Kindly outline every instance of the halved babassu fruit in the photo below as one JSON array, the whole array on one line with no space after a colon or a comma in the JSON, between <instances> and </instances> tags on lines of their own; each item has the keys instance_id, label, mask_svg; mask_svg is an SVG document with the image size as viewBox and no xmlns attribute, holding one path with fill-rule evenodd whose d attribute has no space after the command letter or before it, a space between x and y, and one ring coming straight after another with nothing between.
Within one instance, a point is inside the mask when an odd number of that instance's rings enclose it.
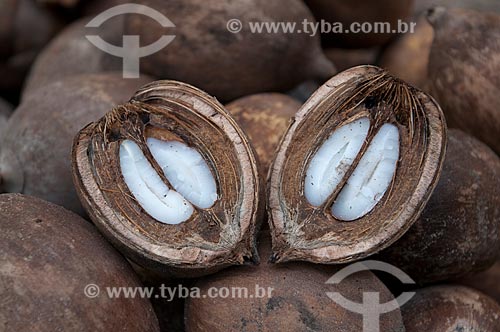
<instances>
[{"instance_id":1,"label":"halved babassu fruit","mask_svg":"<svg viewBox=\"0 0 500 332\"><path fill-rule=\"evenodd\" d=\"M192 277L210 273L227 266L259 260L255 249L255 238L258 226L260 188L255 157L245 135L223 107L213 98L189 85L172 81L158 81L142 87L128 103L115 108L99 120L82 129L75 139L73 150L73 170L75 185L84 206L96 225L130 259L143 267L164 275Z\"/></svg>"},{"instance_id":2,"label":"halved babassu fruit","mask_svg":"<svg viewBox=\"0 0 500 332\"><path fill-rule=\"evenodd\" d=\"M425 205L437 182L442 165L446 143L446 125L440 106L428 95L391 76L381 69L373 66L360 66L348 70L335 76L316 91L297 113L294 121L283 138L270 172L268 187L268 210L273 239L273 260L277 262L300 260L322 263L336 263L349 262L366 257L388 246L404 234L413 223Z\"/></svg>"}]
</instances>

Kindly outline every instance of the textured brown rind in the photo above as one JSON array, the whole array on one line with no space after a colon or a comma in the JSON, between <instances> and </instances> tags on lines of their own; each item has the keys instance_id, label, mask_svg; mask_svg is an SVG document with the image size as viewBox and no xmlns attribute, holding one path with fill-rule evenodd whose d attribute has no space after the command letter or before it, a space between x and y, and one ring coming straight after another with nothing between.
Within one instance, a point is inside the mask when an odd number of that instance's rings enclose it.
<instances>
[{"instance_id":1,"label":"textured brown rind","mask_svg":"<svg viewBox=\"0 0 500 332\"><path fill-rule=\"evenodd\" d=\"M35 0L37 3L51 5L55 5L67 8L73 8L77 6L81 1L82 0Z\"/></svg>"},{"instance_id":2,"label":"textured brown rind","mask_svg":"<svg viewBox=\"0 0 500 332\"><path fill-rule=\"evenodd\" d=\"M477 273L457 280L456 283L464 285L476 289L480 291L494 299L500 304L500 261L497 261L491 268L483 272Z\"/></svg>"},{"instance_id":3,"label":"textured brown rind","mask_svg":"<svg viewBox=\"0 0 500 332\"><path fill-rule=\"evenodd\" d=\"M339 284L326 284L327 280L338 271L338 267L324 266L307 263L291 263L277 265L262 261L258 267L234 267L209 277L200 279L194 286L200 289L201 298L193 297L187 300L185 314L186 332L216 331L235 332L239 331L256 332L288 331L293 332L316 331L363 331L363 320L362 316L343 308L328 297L326 292L336 292L357 303L363 302L363 292L379 292L381 304L392 300L393 296L383 284L373 273L366 271L350 275ZM380 331L391 332L404 331L400 310L396 310L382 316L380 322ZM224 288L230 290L247 288L249 297L204 297L210 288L220 290ZM271 250L270 238L267 234L260 237L259 251L262 257L269 257ZM258 295L255 290L258 285L265 292L270 288L274 289L269 293Z\"/></svg>"},{"instance_id":4,"label":"textured brown rind","mask_svg":"<svg viewBox=\"0 0 500 332\"><path fill-rule=\"evenodd\" d=\"M325 54L330 61L334 64L339 72L356 66L363 65L375 65L380 52L380 47L371 47L369 48L358 48L354 49L338 48L329 48L325 49Z\"/></svg>"},{"instance_id":5,"label":"textured brown rind","mask_svg":"<svg viewBox=\"0 0 500 332\"><path fill-rule=\"evenodd\" d=\"M443 115L437 103L426 94L388 75L379 68L371 66L359 66L337 75L320 88L302 107L296 115L295 120L282 140L270 172L270 180L268 184L268 213L273 239L273 258L278 262L294 260L303 260L320 263L338 263L349 262L366 257L387 247L402 236L411 226L420 214L437 182L444 157L446 142L446 128ZM338 127L363 116L370 116L372 125L357 161L382 123L394 123L400 132L400 156L394 178L388 191L370 213L352 222L341 222L331 215L330 208L333 201L350 174L347 173L340 185L322 206L314 207L306 201L303 192L306 166L323 141ZM387 92L386 97L380 96L378 91ZM350 170L355 168L356 160Z\"/></svg>"},{"instance_id":6,"label":"textured brown rind","mask_svg":"<svg viewBox=\"0 0 500 332\"><path fill-rule=\"evenodd\" d=\"M136 89L151 80L145 78L137 80L123 79L121 73L114 73L76 76L55 82L40 89L25 99L9 119L0 148L0 176L2 180L0 192L18 192L39 197L57 204L83 215L84 211L77 197L71 178L71 148L73 138L81 127L101 117L116 104L125 102Z\"/></svg>"},{"instance_id":7,"label":"textured brown rind","mask_svg":"<svg viewBox=\"0 0 500 332\"><path fill-rule=\"evenodd\" d=\"M35 1L23 0L4 0L0 5L0 58L4 58L23 53L33 53L33 58L39 50L44 47L48 40L62 27L62 20L56 16L54 12L50 10L46 7L35 3Z\"/></svg>"},{"instance_id":8,"label":"textured brown rind","mask_svg":"<svg viewBox=\"0 0 500 332\"><path fill-rule=\"evenodd\" d=\"M83 15L96 16L108 9L122 4L130 3L129 0L84 0L81 4L80 8Z\"/></svg>"},{"instance_id":9,"label":"textured brown rind","mask_svg":"<svg viewBox=\"0 0 500 332\"><path fill-rule=\"evenodd\" d=\"M460 129L475 136L487 144L499 155L500 151L500 78L497 74L500 70L500 15L496 14L476 12L471 10L439 8L430 13L429 20L434 28L435 34L429 61L429 76L431 91L443 108L449 126Z\"/></svg>"},{"instance_id":10,"label":"textured brown rind","mask_svg":"<svg viewBox=\"0 0 500 332\"><path fill-rule=\"evenodd\" d=\"M4 129L11 114L13 110L12 105L11 105L4 100L0 98L0 137L2 136Z\"/></svg>"},{"instance_id":11,"label":"textured brown rind","mask_svg":"<svg viewBox=\"0 0 500 332\"><path fill-rule=\"evenodd\" d=\"M321 51L319 36L312 37L304 33L279 32L275 33L251 33L248 22L291 22L300 25L303 20L314 22L314 18L306 6L299 0L265 0L243 1L219 0L171 0L167 1L155 0L143 0L135 2L158 10L172 21L177 27L167 30L145 15L128 15L126 21L126 34L140 36L141 44L148 45L167 33L177 36L170 44L160 51L141 60L141 67L145 73L161 78L179 80L196 86L215 96L220 100L227 102L239 97L260 92L275 91L286 91L307 79L327 79L335 73L334 68ZM230 19L239 19L242 24L242 30L236 34L228 31L227 26Z\"/></svg>"},{"instance_id":12,"label":"textured brown rind","mask_svg":"<svg viewBox=\"0 0 500 332\"><path fill-rule=\"evenodd\" d=\"M391 24L391 29L395 29L399 20L404 20L409 17L412 9L413 0L380 0L376 1L356 0L344 1L346 0L305 0L306 4L310 7L315 16L318 21L322 19L331 24L342 23L344 30L349 29L352 22L363 23L387 22ZM362 48L386 44L394 34L372 33L331 33L321 35L324 43L331 46L357 48Z\"/></svg>"},{"instance_id":13,"label":"textured brown rind","mask_svg":"<svg viewBox=\"0 0 500 332\"><path fill-rule=\"evenodd\" d=\"M260 163L259 175L264 179L267 178L268 171L281 138L285 132L299 108L301 104L289 96L277 93L263 93L240 98L226 105L226 108L229 112L237 121L248 136L252 145L255 150Z\"/></svg>"},{"instance_id":14,"label":"textured brown rind","mask_svg":"<svg viewBox=\"0 0 500 332\"><path fill-rule=\"evenodd\" d=\"M94 226L72 213L60 207L35 198L18 194L2 194L0 198L0 219L2 232L0 232L0 308L0 321L3 331L34 331L41 332L64 331L103 331L158 332L159 326L151 305L146 298L109 298L106 293L106 287L141 287L140 282L127 262L98 232ZM100 286L101 294L94 298L85 296L84 289L89 284Z\"/></svg>"},{"instance_id":15,"label":"textured brown rind","mask_svg":"<svg viewBox=\"0 0 500 332\"><path fill-rule=\"evenodd\" d=\"M429 57L434 36L433 29L424 15L417 19L414 33L409 33L399 36L397 40L390 44L384 51L379 62L380 67L385 69L395 76L407 82L412 85L425 90L428 79L428 67Z\"/></svg>"},{"instance_id":16,"label":"textured brown rind","mask_svg":"<svg viewBox=\"0 0 500 332\"><path fill-rule=\"evenodd\" d=\"M37 55L50 39L62 28L63 22L54 12L43 6L38 4L31 0L1 0L0 5L0 72L2 72L2 78L0 81L0 90L4 93L18 94L18 90L21 88L24 78Z\"/></svg>"},{"instance_id":17,"label":"textured brown rind","mask_svg":"<svg viewBox=\"0 0 500 332\"><path fill-rule=\"evenodd\" d=\"M415 0L415 4L413 12L415 17L430 9L436 6L440 6L448 8L461 8L487 12L493 12L500 13L500 3L496 0Z\"/></svg>"},{"instance_id":18,"label":"textured brown rind","mask_svg":"<svg viewBox=\"0 0 500 332\"><path fill-rule=\"evenodd\" d=\"M114 45L120 45L122 39L124 18L122 16L111 19L96 32L89 28L84 27L91 19L91 17L81 19L68 26L47 45L37 58L32 67L24 85L22 98L24 99L31 94L37 89L55 81L60 80L66 77L84 74L90 74L114 71L118 72L122 70L122 59L111 55L101 50L91 43L85 36L93 33L97 34L107 42Z\"/></svg>"},{"instance_id":19,"label":"textured brown rind","mask_svg":"<svg viewBox=\"0 0 500 332\"><path fill-rule=\"evenodd\" d=\"M422 289L417 291L415 296L407 303L402 307L402 311L406 332L439 331L458 331L471 332L475 331L488 332L498 332L500 324L500 305L487 296L477 291L466 287L455 285L441 285Z\"/></svg>"},{"instance_id":20,"label":"textured brown rind","mask_svg":"<svg viewBox=\"0 0 500 332\"><path fill-rule=\"evenodd\" d=\"M5 0L0 3L0 58L5 58L9 56L12 52L12 37L14 29L14 23L18 6L18 0Z\"/></svg>"},{"instance_id":21,"label":"textured brown rind","mask_svg":"<svg viewBox=\"0 0 500 332\"><path fill-rule=\"evenodd\" d=\"M143 87L134 95L129 103L117 107L100 120L82 129L75 139L73 149L73 175L76 188L82 202L95 224L123 253L137 264L162 275L173 277L193 277L210 273L227 266L242 264L249 261L259 261L255 248L255 238L259 220L259 197L261 189L258 178L256 161L247 138L229 114L216 99L189 85L173 81L157 81ZM194 214L186 221L178 225L163 224L155 220L144 211L128 190L120 170L118 149L122 139L132 139L147 152L144 141L150 134L159 138L175 136L189 146L194 147L202 154L216 180L219 197L214 206L208 209L197 208ZM161 177L163 172L156 170Z\"/></svg>"},{"instance_id":22,"label":"textured brown rind","mask_svg":"<svg viewBox=\"0 0 500 332\"><path fill-rule=\"evenodd\" d=\"M494 152L478 140L458 130L450 130L446 157L440 179L434 192L419 219L403 237L389 248L381 253L380 258L402 269L419 283L430 283L459 277L469 273L486 269L494 263L500 252L500 160Z\"/></svg>"}]
</instances>

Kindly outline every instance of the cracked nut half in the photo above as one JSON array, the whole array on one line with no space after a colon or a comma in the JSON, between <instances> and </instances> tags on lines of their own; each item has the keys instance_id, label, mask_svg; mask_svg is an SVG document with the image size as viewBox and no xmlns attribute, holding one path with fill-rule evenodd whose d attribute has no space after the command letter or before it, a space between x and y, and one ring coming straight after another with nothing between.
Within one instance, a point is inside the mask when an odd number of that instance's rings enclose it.
<instances>
[{"instance_id":1,"label":"cracked nut half","mask_svg":"<svg viewBox=\"0 0 500 332\"><path fill-rule=\"evenodd\" d=\"M124 254L137 264L164 275L192 277L214 272L222 267L258 260L255 245L259 207L259 195L260 189L255 158L246 136L227 112L215 99L189 85L172 81L158 81L142 87L128 103L115 108L99 120L82 129L75 139L73 150L73 172L76 188L82 202L95 224Z\"/></svg>"},{"instance_id":2,"label":"cracked nut half","mask_svg":"<svg viewBox=\"0 0 500 332\"><path fill-rule=\"evenodd\" d=\"M320 263L337 263L348 262L368 256L388 246L404 234L420 214L437 182L443 162L446 142L446 125L441 109L431 97L373 66L360 66L348 70L334 77L324 85L302 106L282 140L270 172L268 187L269 219L273 237L273 260L279 262L294 260L303 260Z\"/></svg>"}]
</instances>

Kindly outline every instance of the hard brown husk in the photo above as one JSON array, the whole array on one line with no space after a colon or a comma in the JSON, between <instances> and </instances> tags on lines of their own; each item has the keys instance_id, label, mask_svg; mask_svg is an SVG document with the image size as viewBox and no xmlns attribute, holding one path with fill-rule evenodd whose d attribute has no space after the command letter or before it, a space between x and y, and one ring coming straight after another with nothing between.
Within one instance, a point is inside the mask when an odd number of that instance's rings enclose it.
<instances>
[{"instance_id":1,"label":"hard brown husk","mask_svg":"<svg viewBox=\"0 0 500 332\"><path fill-rule=\"evenodd\" d=\"M322 19L331 24L339 22L343 24L343 30L349 29L352 22L363 23L387 22L391 24L391 29L395 29L399 20L406 20L410 15L412 8L413 0L380 0L376 1L356 0L347 1L343 0L306 0L307 4L311 9L318 21ZM361 33L357 34L353 33L331 33L322 35L322 39L325 44L331 46L355 48L362 48L385 44L396 34L370 33L365 34Z\"/></svg>"},{"instance_id":2,"label":"hard brown husk","mask_svg":"<svg viewBox=\"0 0 500 332\"><path fill-rule=\"evenodd\" d=\"M127 262L112 246L108 244L92 225L74 214L62 208L39 199L18 194L1 194L0 199L0 218L2 230L0 234L0 292L2 296L0 300L2 329L6 331L36 331L40 332L65 331L130 331L155 332L159 331L158 322L148 300L140 297L132 298L119 297L111 298L106 295L106 287L141 287L140 282ZM101 289L101 294L94 298L86 297L84 291L89 284L96 284Z\"/></svg>"},{"instance_id":3,"label":"hard brown husk","mask_svg":"<svg viewBox=\"0 0 500 332\"><path fill-rule=\"evenodd\" d=\"M500 70L500 15L496 14L475 12L470 10L439 8L430 13L429 19L435 31L435 36L429 61L429 75L431 91L443 108L449 126L460 129L475 136L490 146L496 153L500 153L500 78L497 74Z\"/></svg>"},{"instance_id":4,"label":"hard brown husk","mask_svg":"<svg viewBox=\"0 0 500 332\"><path fill-rule=\"evenodd\" d=\"M441 285L418 290L413 298L402 307L402 311L406 332L437 331L468 331L497 332L500 325L500 305L487 296L477 291L466 287L455 285Z\"/></svg>"},{"instance_id":5,"label":"hard brown husk","mask_svg":"<svg viewBox=\"0 0 500 332\"><path fill-rule=\"evenodd\" d=\"M293 117L300 107L300 103L289 96L277 93L263 93L240 98L226 105L226 108L239 124L248 136L260 162L259 174L264 180L267 176L269 167L271 163L280 140L287 128Z\"/></svg>"},{"instance_id":6,"label":"hard brown husk","mask_svg":"<svg viewBox=\"0 0 500 332\"><path fill-rule=\"evenodd\" d=\"M414 86L425 90L428 79L428 66L430 50L433 40L433 29L424 15L417 19L414 33L408 33L400 36L385 49L379 62L380 67L387 69L390 73Z\"/></svg>"},{"instance_id":7,"label":"hard brown husk","mask_svg":"<svg viewBox=\"0 0 500 332\"><path fill-rule=\"evenodd\" d=\"M92 33L92 29L84 27L91 19L91 17L80 19L68 26L47 45L37 58L30 71L23 89L23 99L33 93L37 89L53 82L72 76L83 74L93 74L112 71L122 71L122 59L111 55L99 49L84 37ZM107 42L116 45L120 45L123 31L123 24L124 18L121 16L112 19L105 23L102 28L98 29L98 35Z\"/></svg>"},{"instance_id":8,"label":"hard brown husk","mask_svg":"<svg viewBox=\"0 0 500 332\"><path fill-rule=\"evenodd\" d=\"M269 91L287 91L306 79L326 79L333 75L335 71L333 66L326 58L321 50L319 36L312 37L304 33L251 33L248 22L296 22L297 26L305 19L314 21L309 9L299 0L258 0L250 2L245 1L213 0L204 1L194 0L173 0L169 1L151 0L142 0L136 2L154 8L167 17L176 25L175 29L165 29L149 18L143 15L128 15L126 21L126 33L130 35L140 35L141 45L148 45L166 34L175 35L175 39L162 50L141 60L141 67L145 73L161 78L179 80L198 87L226 102L245 95ZM242 30L238 33L228 32L227 25L230 19L239 19L242 23Z\"/></svg>"},{"instance_id":9,"label":"hard brown husk","mask_svg":"<svg viewBox=\"0 0 500 332\"><path fill-rule=\"evenodd\" d=\"M141 267L167 277L195 277L211 273L231 265L239 265L258 260L255 244L255 237L261 222L262 204L258 203L261 193L256 160L247 138L230 115L217 100L198 89L187 84L174 81L156 81L141 88L128 103L115 107L102 118L84 127L76 136L73 147L73 172L74 182L82 203L95 224L125 255ZM151 155L145 142L147 137L169 140L174 139L196 149L206 161L217 184L218 199L212 207L205 209L197 207L189 219L177 225L160 223L148 214L129 191L122 174L119 158L119 148L123 140L128 139L139 145L149 162L169 188L173 188L158 164Z\"/></svg>"},{"instance_id":10,"label":"hard brown husk","mask_svg":"<svg viewBox=\"0 0 500 332\"><path fill-rule=\"evenodd\" d=\"M0 91L7 94L17 95L18 91L21 87L25 76L28 72L29 68L39 52L52 37L62 28L63 20L49 9L31 0L4 0L0 2L0 70L2 73L2 80L0 80Z\"/></svg>"},{"instance_id":11,"label":"hard brown husk","mask_svg":"<svg viewBox=\"0 0 500 332\"><path fill-rule=\"evenodd\" d=\"M27 97L9 119L0 148L0 175L1 179L0 192L20 192L42 198L83 215L84 211L78 199L72 182L70 157L73 137L82 126L97 119L116 104L126 101L139 86L149 81L150 79L126 80L121 77L121 73L100 74L76 76L47 85Z\"/></svg>"},{"instance_id":12,"label":"hard brown husk","mask_svg":"<svg viewBox=\"0 0 500 332\"><path fill-rule=\"evenodd\" d=\"M380 258L402 269L419 283L430 283L459 277L469 273L486 269L494 263L500 251L500 160L496 154L478 140L458 130L450 130L447 152L442 173L436 188L421 216L413 226L402 238L389 248L381 253Z\"/></svg>"},{"instance_id":13,"label":"hard brown husk","mask_svg":"<svg viewBox=\"0 0 500 332\"><path fill-rule=\"evenodd\" d=\"M380 47L372 47L368 48L358 48L354 49L336 48L329 48L325 49L325 54L330 61L335 64L336 68L341 71L357 66L362 65L376 65L377 59L379 55L380 51Z\"/></svg>"},{"instance_id":14,"label":"hard brown husk","mask_svg":"<svg viewBox=\"0 0 500 332\"><path fill-rule=\"evenodd\" d=\"M500 13L500 3L496 0L415 0L414 12L414 16L417 16L430 9L437 6L440 6L448 8L461 8L487 12L495 12Z\"/></svg>"},{"instance_id":15,"label":"hard brown husk","mask_svg":"<svg viewBox=\"0 0 500 332\"><path fill-rule=\"evenodd\" d=\"M192 297L187 300L185 312L186 332L217 331L235 332L240 331L252 332L263 331L281 331L285 328L291 332L316 331L361 331L363 327L363 319L361 315L351 312L337 304L327 296L326 292L338 292L348 299L358 303L363 302L363 292L379 292L380 302L385 303L393 299L392 295L377 277L373 273L366 271L351 275L338 284L324 284L341 268L302 263L289 263L281 265L275 265L263 260L258 267L235 267L198 280L194 286L199 288L201 297ZM382 316L380 322L380 331L404 331L400 311L396 310ZM211 289L224 289L247 289L249 297L202 297ZM264 234L259 245L259 252L263 258L271 256L271 247L269 235ZM256 290L257 285L266 291L272 287L271 293L257 295Z\"/></svg>"},{"instance_id":16,"label":"hard brown husk","mask_svg":"<svg viewBox=\"0 0 500 332\"><path fill-rule=\"evenodd\" d=\"M274 259L278 262L294 260L304 260L319 263L340 263L349 262L366 257L389 246L404 234L416 220L427 202L437 182L444 157L446 138L446 128L441 110L431 97L399 80L392 77L379 68L371 66L359 66L337 75L324 85L302 106L281 142L270 172L270 180L268 184L268 214L273 240ZM356 158L358 160L379 126L387 122L395 124L400 132L400 154L396 172L389 189L371 212L351 222L342 222L331 215L330 208L333 201L350 174L346 174L343 180L322 206L314 207L305 200L304 191L305 170L309 160L334 129L352 120L363 116L370 117L372 124L363 148ZM355 168L356 160L350 169Z\"/></svg>"},{"instance_id":17,"label":"hard brown husk","mask_svg":"<svg viewBox=\"0 0 500 332\"><path fill-rule=\"evenodd\" d=\"M84 0L81 4L81 11L85 16L89 15L92 16L96 16L108 9L120 5L130 3L128 0Z\"/></svg>"},{"instance_id":18,"label":"hard brown husk","mask_svg":"<svg viewBox=\"0 0 500 332\"><path fill-rule=\"evenodd\" d=\"M12 105L11 105L4 100L0 98L0 138L2 135L5 127L9 118L10 117L13 110Z\"/></svg>"},{"instance_id":19,"label":"hard brown husk","mask_svg":"<svg viewBox=\"0 0 500 332\"><path fill-rule=\"evenodd\" d=\"M476 289L480 291L494 299L500 304L500 261L497 261L492 267L485 271L478 273L472 274L466 277L457 280L456 282L463 285Z\"/></svg>"},{"instance_id":20,"label":"hard brown husk","mask_svg":"<svg viewBox=\"0 0 500 332\"><path fill-rule=\"evenodd\" d=\"M81 2L86 2L86 0L83 1L79 0L35 0L37 3L51 5L56 6L54 5L59 6L67 8L72 8L76 6Z\"/></svg>"}]
</instances>

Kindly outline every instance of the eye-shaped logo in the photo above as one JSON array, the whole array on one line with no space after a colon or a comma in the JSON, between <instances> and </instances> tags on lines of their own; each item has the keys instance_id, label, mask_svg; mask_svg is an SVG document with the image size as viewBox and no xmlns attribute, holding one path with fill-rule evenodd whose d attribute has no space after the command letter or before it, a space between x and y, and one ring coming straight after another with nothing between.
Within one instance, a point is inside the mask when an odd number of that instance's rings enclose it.
<instances>
[{"instance_id":1,"label":"eye-shaped logo","mask_svg":"<svg viewBox=\"0 0 500 332\"><path fill-rule=\"evenodd\" d=\"M122 47L115 46L107 42L97 35L86 35L86 38L95 46L105 52L114 56L123 58L123 78L138 78L140 74L139 66L140 58L156 53L168 45L175 37L174 35L163 35L155 42L141 48L139 35L124 35ZM86 26L88 28L98 28L106 21L116 16L127 14L139 14L147 16L156 21L164 28L176 27L171 21L160 12L147 6L130 3L113 7L103 12L90 21Z\"/></svg>"},{"instance_id":2,"label":"eye-shaped logo","mask_svg":"<svg viewBox=\"0 0 500 332\"><path fill-rule=\"evenodd\" d=\"M380 332L380 318L381 314L387 313L395 310L401 307L411 299L415 294L415 292L402 292L399 297L388 302L381 304L379 292L363 292L363 303L356 303L346 298L337 292L327 292L328 297L347 310L363 315L363 332ZM325 283L330 284L339 284L347 277L358 272L367 271L380 271L388 273L394 276L404 284L416 284L405 272L394 266L383 262L371 260L349 265L336 273Z\"/></svg>"}]
</instances>

